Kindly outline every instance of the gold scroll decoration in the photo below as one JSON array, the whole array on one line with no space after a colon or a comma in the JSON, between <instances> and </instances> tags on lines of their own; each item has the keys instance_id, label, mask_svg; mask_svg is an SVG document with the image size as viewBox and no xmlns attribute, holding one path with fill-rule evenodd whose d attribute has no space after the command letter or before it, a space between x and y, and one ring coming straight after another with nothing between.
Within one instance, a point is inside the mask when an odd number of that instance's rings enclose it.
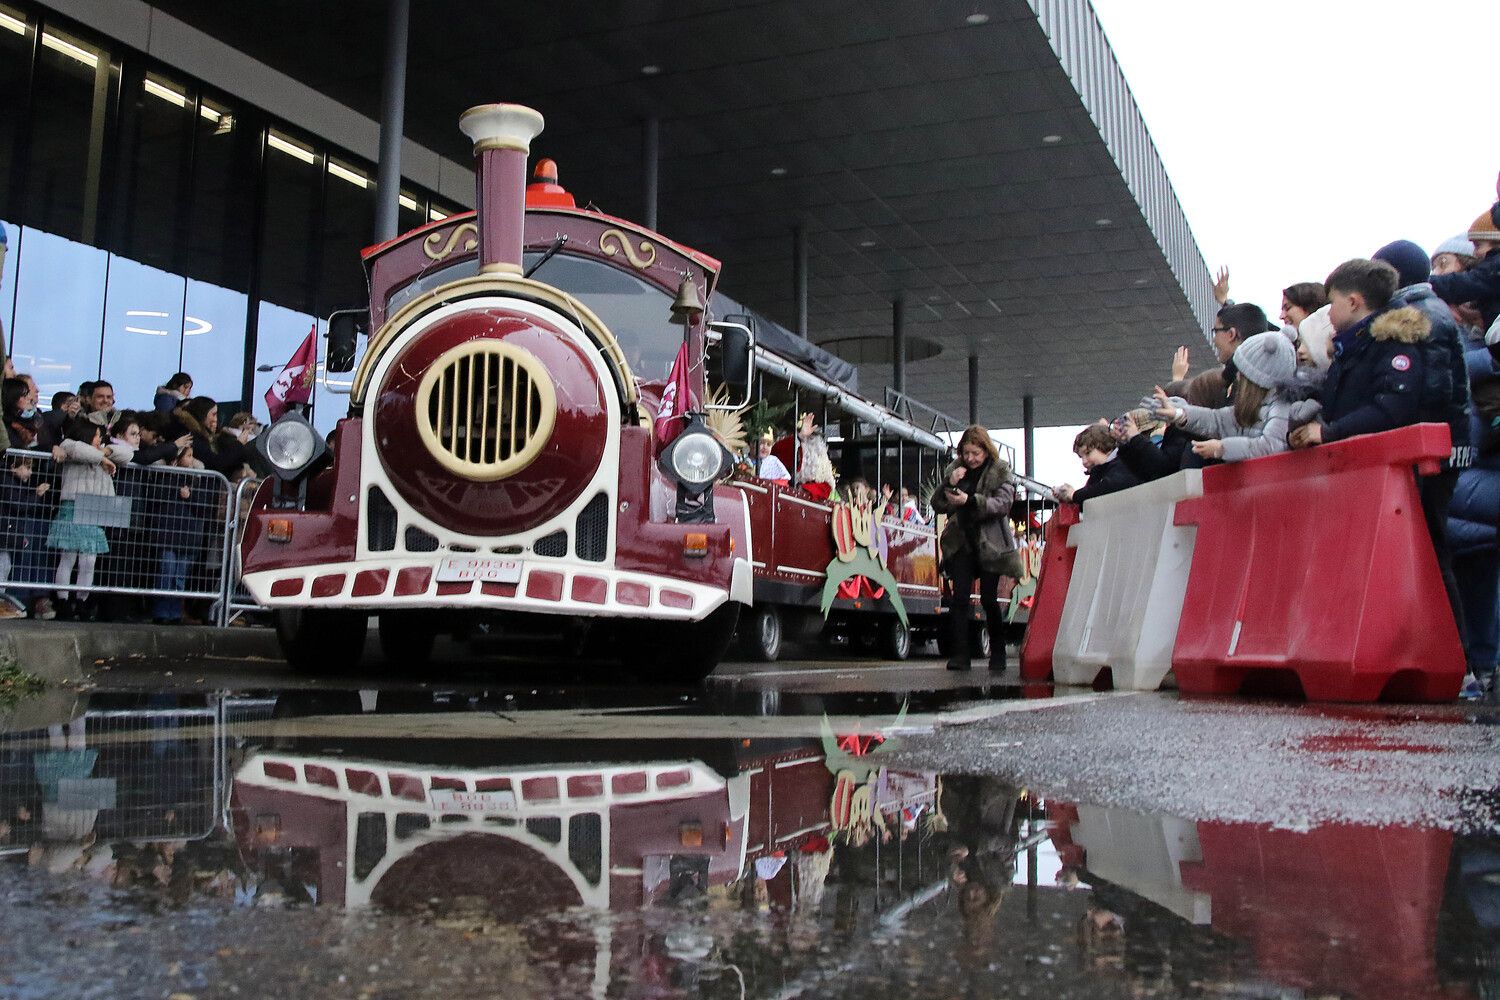
<instances>
[{"instance_id":1,"label":"gold scroll decoration","mask_svg":"<svg viewBox=\"0 0 1500 1000\"><path fill-rule=\"evenodd\" d=\"M462 248L463 252L472 252L478 249L477 228L474 223L463 223L450 232L444 244L442 231L432 233L423 240L423 248L425 255L430 259L436 261L444 260L453 253L460 239L467 236Z\"/></svg>"},{"instance_id":2,"label":"gold scroll decoration","mask_svg":"<svg viewBox=\"0 0 1500 1000\"><path fill-rule=\"evenodd\" d=\"M623 231L617 228L612 228L603 232L599 238L599 246L602 252L608 256L614 256L622 252L631 265L638 269L644 269L652 265L656 259L656 247L648 241L641 240L638 252L632 245L629 238Z\"/></svg>"}]
</instances>

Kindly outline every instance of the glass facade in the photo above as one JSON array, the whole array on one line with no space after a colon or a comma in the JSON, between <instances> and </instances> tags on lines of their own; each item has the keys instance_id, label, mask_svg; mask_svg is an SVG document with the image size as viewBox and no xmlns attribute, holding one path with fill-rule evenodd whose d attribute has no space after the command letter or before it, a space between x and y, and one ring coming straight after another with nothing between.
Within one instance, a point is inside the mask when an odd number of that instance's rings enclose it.
<instances>
[{"instance_id":1,"label":"glass facade","mask_svg":"<svg viewBox=\"0 0 1500 1000\"><path fill-rule=\"evenodd\" d=\"M265 418L264 391L316 323L334 309L363 306L366 292L358 251L373 242L374 167L114 42L92 37L49 11L0 1L0 83L8 98L0 104L0 213L10 237L0 292L0 320L18 369L35 375L46 406L52 393L101 376L114 383L121 407L148 408L155 388L180 369L193 375L196 392L229 403L224 418L248 402ZM456 211L409 183L401 190L399 222L404 230ZM344 411L344 399L320 388L314 423L329 428Z\"/></svg>"}]
</instances>

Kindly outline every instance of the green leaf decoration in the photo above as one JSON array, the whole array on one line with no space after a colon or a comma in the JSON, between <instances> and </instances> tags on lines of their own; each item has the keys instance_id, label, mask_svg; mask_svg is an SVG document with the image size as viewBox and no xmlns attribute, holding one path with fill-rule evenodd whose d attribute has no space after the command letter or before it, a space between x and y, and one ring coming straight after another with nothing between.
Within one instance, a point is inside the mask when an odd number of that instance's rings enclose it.
<instances>
[{"instance_id":1,"label":"green leaf decoration","mask_svg":"<svg viewBox=\"0 0 1500 1000\"><path fill-rule=\"evenodd\" d=\"M909 627L909 620L894 576L863 548L859 547L855 551L854 558L848 562L841 562L836 559L827 567L827 578L821 594L820 608L826 621L833 602L836 598L839 585L850 578L857 576L866 576L873 582L885 588L886 595L903 625Z\"/></svg>"}]
</instances>

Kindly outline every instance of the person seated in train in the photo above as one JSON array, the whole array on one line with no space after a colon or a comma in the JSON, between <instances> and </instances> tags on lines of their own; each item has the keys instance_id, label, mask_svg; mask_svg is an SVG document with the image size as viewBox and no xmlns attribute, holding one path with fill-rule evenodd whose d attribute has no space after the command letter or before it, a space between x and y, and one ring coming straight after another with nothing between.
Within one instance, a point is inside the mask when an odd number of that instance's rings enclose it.
<instances>
[{"instance_id":1,"label":"person seated in train","mask_svg":"<svg viewBox=\"0 0 1500 1000\"><path fill-rule=\"evenodd\" d=\"M798 485L807 493L819 500L827 500L836 485L836 477L829 457L827 443L811 412L801 414L797 435L800 443L801 457L798 469Z\"/></svg>"},{"instance_id":2,"label":"person seated in train","mask_svg":"<svg viewBox=\"0 0 1500 1000\"><path fill-rule=\"evenodd\" d=\"M920 505L909 489L903 485L899 492L899 518L902 522L910 525L919 526L926 523Z\"/></svg>"},{"instance_id":3,"label":"person seated in train","mask_svg":"<svg viewBox=\"0 0 1500 1000\"><path fill-rule=\"evenodd\" d=\"M790 485L791 475L784 463L771 452L776 439L773 428L768 428L761 436L757 445L757 455L755 463L755 476L783 487Z\"/></svg>"},{"instance_id":4,"label":"person seated in train","mask_svg":"<svg viewBox=\"0 0 1500 1000\"><path fill-rule=\"evenodd\" d=\"M1088 476L1087 484L1075 489L1066 483L1053 489L1054 497L1061 502L1084 504L1091 499L1138 485L1141 481L1119 457L1115 439L1109 427L1101 423L1087 426L1074 438L1073 450L1080 459Z\"/></svg>"},{"instance_id":5,"label":"person seated in train","mask_svg":"<svg viewBox=\"0 0 1500 1000\"><path fill-rule=\"evenodd\" d=\"M1160 387L1155 388L1156 416L1203 438L1191 445L1192 452L1201 459L1233 462L1285 452L1291 404L1283 388L1294 381L1296 365L1295 350L1290 341L1279 331L1257 334L1246 339L1234 352L1233 365L1237 374L1231 404L1215 409L1189 405L1185 400L1172 398Z\"/></svg>"}]
</instances>

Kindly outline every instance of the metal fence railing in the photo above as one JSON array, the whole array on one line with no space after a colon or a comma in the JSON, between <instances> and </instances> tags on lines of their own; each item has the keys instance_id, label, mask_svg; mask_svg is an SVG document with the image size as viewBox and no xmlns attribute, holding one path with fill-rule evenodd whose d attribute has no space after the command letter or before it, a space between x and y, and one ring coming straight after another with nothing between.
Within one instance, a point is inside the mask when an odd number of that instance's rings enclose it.
<instances>
[{"instance_id":1,"label":"metal fence railing","mask_svg":"<svg viewBox=\"0 0 1500 1000\"><path fill-rule=\"evenodd\" d=\"M239 518L240 494L223 475L210 471L169 466L119 465L111 478L113 496L86 494L64 497L64 466L49 453L11 449L0 467L0 591L20 599L67 595L71 600L109 593L134 600L138 617L173 620L183 618L183 601L203 601L204 616L221 625L227 624L232 547Z\"/></svg>"},{"instance_id":2,"label":"metal fence railing","mask_svg":"<svg viewBox=\"0 0 1500 1000\"><path fill-rule=\"evenodd\" d=\"M244 585L242 579L241 556L241 543L251 504L256 491L263 479L243 479L236 484L233 500L234 520L227 557L229 570L225 573L225 589L221 601L223 624L228 624L241 616L261 609Z\"/></svg>"},{"instance_id":3,"label":"metal fence railing","mask_svg":"<svg viewBox=\"0 0 1500 1000\"><path fill-rule=\"evenodd\" d=\"M100 842L191 840L209 836L222 822L226 796L223 709L220 697L210 695L205 704L88 708L69 721L37 729L0 734L0 855L42 846L72 851Z\"/></svg>"}]
</instances>

